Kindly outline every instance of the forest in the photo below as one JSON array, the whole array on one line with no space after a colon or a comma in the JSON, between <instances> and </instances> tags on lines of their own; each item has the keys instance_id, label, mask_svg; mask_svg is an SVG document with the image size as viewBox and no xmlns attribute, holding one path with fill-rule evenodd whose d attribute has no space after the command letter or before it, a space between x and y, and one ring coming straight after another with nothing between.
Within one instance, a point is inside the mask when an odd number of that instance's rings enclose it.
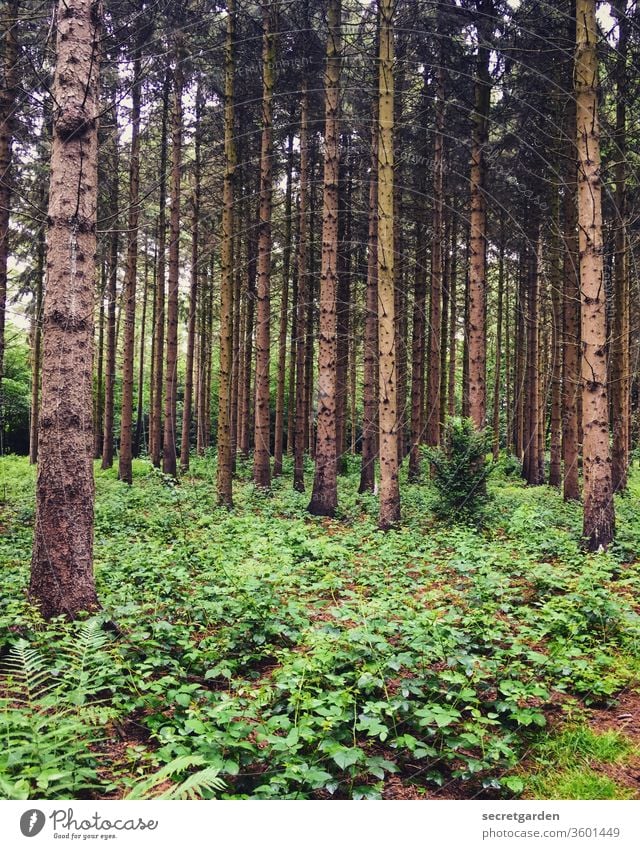
<instances>
[{"instance_id":1,"label":"forest","mask_svg":"<svg viewBox=\"0 0 640 849\"><path fill-rule=\"evenodd\" d=\"M640 287L640 10L632 0L0 0L0 735L0 799L405 799L640 799Z\"/></svg>"}]
</instances>

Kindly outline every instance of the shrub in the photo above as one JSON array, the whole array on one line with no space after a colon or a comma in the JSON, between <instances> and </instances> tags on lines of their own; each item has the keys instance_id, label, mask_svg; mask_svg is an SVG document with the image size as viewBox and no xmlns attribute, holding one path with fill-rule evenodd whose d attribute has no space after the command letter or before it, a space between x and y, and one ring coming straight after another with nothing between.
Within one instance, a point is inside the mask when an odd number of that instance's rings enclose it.
<instances>
[{"instance_id":1,"label":"shrub","mask_svg":"<svg viewBox=\"0 0 640 849\"><path fill-rule=\"evenodd\" d=\"M438 495L438 501L435 506L435 513L442 518L466 521L478 521L489 499L486 486L486 482L491 466L486 457L489 446L489 435L487 430L477 431L472 419L455 417L448 420L444 430L442 446L436 449L431 448L427 450L427 457L431 465L433 483Z\"/></svg>"}]
</instances>

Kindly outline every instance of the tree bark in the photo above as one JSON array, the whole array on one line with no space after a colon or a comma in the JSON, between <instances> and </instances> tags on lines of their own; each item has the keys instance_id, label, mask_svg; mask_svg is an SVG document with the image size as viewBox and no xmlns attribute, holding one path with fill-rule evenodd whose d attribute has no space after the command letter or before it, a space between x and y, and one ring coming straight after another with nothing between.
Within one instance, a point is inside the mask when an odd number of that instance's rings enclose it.
<instances>
[{"instance_id":1,"label":"tree bark","mask_svg":"<svg viewBox=\"0 0 640 849\"><path fill-rule=\"evenodd\" d=\"M468 332L469 404L469 414L478 430L484 428L486 416L486 289L486 237L487 217L486 200L484 195L485 177L484 151L488 138L488 121L490 105L491 80L489 71L490 49L489 41L494 12L493 0L478 0L478 49L473 122L470 183L471 182L469 293Z\"/></svg>"},{"instance_id":2,"label":"tree bark","mask_svg":"<svg viewBox=\"0 0 640 849\"><path fill-rule=\"evenodd\" d=\"M139 43L136 50L133 68L133 82L131 90L132 105L131 116L131 147L129 177L129 212L127 230L127 263L124 287L125 314L122 385L121 422L118 478L128 484L132 484L133 431L132 433L136 297L138 246L138 230L140 210L139 193L140 167L140 123L142 76L141 71L141 47Z\"/></svg>"},{"instance_id":3,"label":"tree bark","mask_svg":"<svg viewBox=\"0 0 640 849\"><path fill-rule=\"evenodd\" d=\"M114 411L116 368L117 325L116 320L117 282L119 247L119 178L118 119L117 105L114 101L112 113L113 126L110 137L111 143L111 155L110 168L112 173L109 204L110 224L107 293L107 344L105 368L105 393L102 459L101 468L105 470L112 467L114 455Z\"/></svg>"},{"instance_id":4,"label":"tree bark","mask_svg":"<svg viewBox=\"0 0 640 849\"><path fill-rule=\"evenodd\" d=\"M159 184L156 287L154 341L153 397L150 420L150 454L153 465L158 469L161 461L163 428L162 423L165 340L165 261L166 235L166 177L168 154L168 129L171 79L171 72L167 68L163 86L161 126Z\"/></svg>"},{"instance_id":5,"label":"tree bark","mask_svg":"<svg viewBox=\"0 0 640 849\"><path fill-rule=\"evenodd\" d=\"M19 51L17 38L19 3L15 0L7 0L2 5L2 20L0 24L0 43L3 55L1 66L2 77L0 88L0 429L3 425L3 414L4 404L2 390L4 365L7 283L7 273L9 250L9 225L11 201L11 184L12 150L15 119L15 109L18 93L18 59Z\"/></svg>"},{"instance_id":6,"label":"tree bark","mask_svg":"<svg viewBox=\"0 0 640 849\"><path fill-rule=\"evenodd\" d=\"M47 282L44 307L43 336L42 397L39 433L35 529L29 594L46 618L65 614L69 616L98 607L93 572L93 524L94 484L93 480L92 361L94 286L96 259L98 108L99 69L102 8L92 0L60 0L57 19L57 53L53 89L54 113L47 234Z\"/></svg>"},{"instance_id":7,"label":"tree bark","mask_svg":"<svg viewBox=\"0 0 640 849\"><path fill-rule=\"evenodd\" d=\"M187 336L187 346L185 372L185 380L180 458L180 470L185 473L189 468L191 423L193 402L193 382L196 320L198 304L199 256L199 228L201 181L200 126L203 98L199 82L196 91L194 152L194 185L192 203L191 266Z\"/></svg>"},{"instance_id":8,"label":"tree bark","mask_svg":"<svg viewBox=\"0 0 640 849\"><path fill-rule=\"evenodd\" d=\"M597 32L595 14L596 0L576 0L576 28L575 81L578 175L579 269L580 273L582 358L581 362L584 490L584 521L583 532L588 550L593 551L607 547L613 538L615 522L613 500L607 381L607 334L603 269L602 223L600 163L600 135L597 96L598 68L596 49Z\"/></svg>"},{"instance_id":9,"label":"tree bark","mask_svg":"<svg viewBox=\"0 0 640 849\"><path fill-rule=\"evenodd\" d=\"M339 144L339 90L341 63L341 0L329 0L327 15L329 28L325 82L324 192L322 231L322 259L320 282L320 301L317 434L315 458L316 462L312 494L308 509L314 515L333 516L337 505L336 389L337 329L336 299L337 291Z\"/></svg>"},{"instance_id":10,"label":"tree bark","mask_svg":"<svg viewBox=\"0 0 640 849\"><path fill-rule=\"evenodd\" d=\"M164 425L163 438L163 473L175 478L177 474L176 439L177 413L178 319L180 221L182 142L183 109L182 102L184 79L183 61L184 57L183 33L179 28L175 34L175 57L174 84L171 134L172 138L170 192L171 199L167 306L167 328Z\"/></svg>"},{"instance_id":11,"label":"tree bark","mask_svg":"<svg viewBox=\"0 0 640 849\"><path fill-rule=\"evenodd\" d=\"M611 360L611 396L613 431L612 460L612 484L614 493L626 489L629 461L630 373L629 275L627 257L627 237L626 158L627 152L626 129L626 99L628 95L627 68L628 36L629 24L625 13L627 0L616 0L611 6L618 21L619 34L615 69L616 85L615 167L615 237L614 260L614 313Z\"/></svg>"},{"instance_id":12,"label":"tree bark","mask_svg":"<svg viewBox=\"0 0 640 849\"><path fill-rule=\"evenodd\" d=\"M300 171L299 204L298 271L297 300L296 379L296 424L294 442L294 471L293 486L296 491L304 492L304 456L306 447L305 421L307 413L305 386L305 333L308 292L308 243L309 227L308 216L309 194L309 139L308 118L309 106L308 81L305 75L302 84L300 126Z\"/></svg>"},{"instance_id":13,"label":"tree bark","mask_svg":"<svg viewBox=\"0 0 640 849\"><path fill-rule=\"evenodd\" d=\"M400 500L398 474L398 439L396 341L394 283L394 207L393 203L394 165L393 137L394 129L394 91L393 0L380 0L380 50L378 172L378 324L379 370L380 490L379 528L386 531L400 523Z\"/></svg>"},{"instance_id":14,"label":"tree bark","mask_svg":"<svg viewBox=\"0 0 640 849\"><path fill-rule=\"evenodd\" d=\"M235 0L227 0L227 21L225 45L224 149L225 153L225 165L223 189L220 300L220 347L217 494L219 504L228 507L233 505L232 488L231 413L231 391L233 331L233 295L234 279L233 275L234 219L234 182L236 166L235 130L234 77L235 31Z\"/></svg>"},{"instance_id":15,"label":"tree bark","mask_svg":"<svg viewBox=\"0 0 640 849\"><path fill-rule=\"evenodd\" d=\"M270 387L269 383L270 361L270 288L272 237L271 230L272 207L273 105L275 43L272 0L263 3L263 62L262 129L260 167L260 198L258 240L257 281L257 309L254 456L253 478L255 485L267 490L271 483L270 456Z\"/></svg>"},{"instance_id":16,"label":"tree bark","mask_svg":"<svg viewBox=\"0 0 640 849\"><path fill-rule=\"evenodd\" d=\"M372 105L371 161L369 189L367 276L365 301L363 375L363 424L361 469L359 493L373 492L375 485L375 466L377 451L378 407L377 376L378 346L378 290L377 277L378 273L377 242L378 196L377 192L378 178L378 105L379 93L376 93L375 101Z\"/></svg>"}]
</instances>

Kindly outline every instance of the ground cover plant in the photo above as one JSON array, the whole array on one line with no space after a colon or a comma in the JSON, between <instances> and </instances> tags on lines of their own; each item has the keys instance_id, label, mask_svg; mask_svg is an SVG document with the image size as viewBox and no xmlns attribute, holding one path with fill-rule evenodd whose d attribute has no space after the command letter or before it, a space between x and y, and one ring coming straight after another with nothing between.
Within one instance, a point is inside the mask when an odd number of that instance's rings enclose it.
<instances>
[{"instance_id":1,"label":"ground cover plant","mask_svg":"<svg viewBox=\"0 0 640 849\"><path fill-rule=\"evenodd\" d=\"M377 528L377 497L357 494L356 466L340 478L340 509L335 519L309 517L304 495L292 491L285 477L267 495L250 482L250 468L240 465L233 510L215 507L216 465L212 458L195 459L178 486L144 460L134 461L135 488L123 487L114 470L97 471L95 570L102 611L68 622L58 618L45 623L27 600L35 471L24 457L2 459L0 516L1 794L3 798L137 798L158 795L191 798L513 798L638 798L640 739L634 730L640 704L640 618L637 611L640 474L633 472L627 494L617 499L618 542L606 553L585 553L581 546L582 512L550 487L527 488L503 459L489 480L482 524L438 519L438 491L426 482L404 485L403 527L384 533Z\"/></svg>"}]
</instances>

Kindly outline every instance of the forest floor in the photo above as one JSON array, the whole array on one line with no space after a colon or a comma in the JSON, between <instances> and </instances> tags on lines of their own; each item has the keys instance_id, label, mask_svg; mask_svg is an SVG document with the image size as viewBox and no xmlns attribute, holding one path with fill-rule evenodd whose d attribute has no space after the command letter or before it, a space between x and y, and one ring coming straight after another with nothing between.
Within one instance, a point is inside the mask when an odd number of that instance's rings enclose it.
<instances>
[{"instance_id":1,"label":"forest floor","mask_svg":"<svg viewBox=\"0 0 640 849\"><path fill-rule=\"evenodd\" d=\"M23 457L0 459L0 723L0 798L110 798L168 792L196 768L212 767L224 786L197 775L181 794L230 798L640 798L640 471L633 472L628 494L617 499L617 541L610 551L589 556L580 550L581 510L548 487L526 488L508 460L499 464L490 481L492 497L482 530L433 518L435 494L431 486L403 484L403 527L383 534L376 529L377 499L357 494L357 462L340 480L340 509L336 520L313 519L305 511L309 495L292 492L289 467L268 496L252 487L249 467L240 467L233 511L216 508L214 459L196 459L178 486L141 460L135 462L132 488L117 482L115 470L96 473L95 570L102 612L80 623L42 622L26 597L34 515L35 472Z\"/></svg>"}]
</instances>

